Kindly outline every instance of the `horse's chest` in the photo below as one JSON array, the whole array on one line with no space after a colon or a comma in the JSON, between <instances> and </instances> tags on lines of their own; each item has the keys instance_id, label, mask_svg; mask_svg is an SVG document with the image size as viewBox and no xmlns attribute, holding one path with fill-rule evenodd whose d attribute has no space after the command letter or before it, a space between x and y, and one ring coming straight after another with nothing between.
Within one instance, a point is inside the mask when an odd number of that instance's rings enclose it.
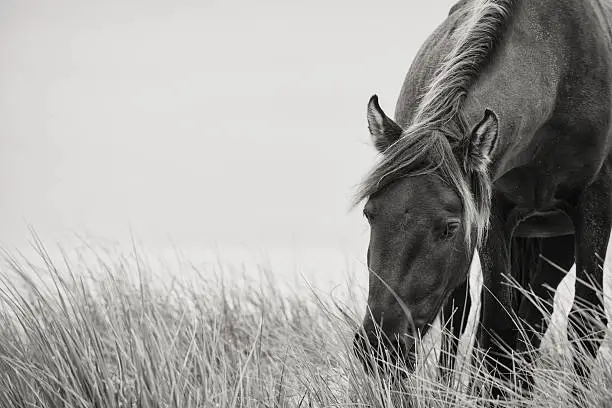
<instances>
[{"instance_id":1,"label":"horse's chest","mask_svg":"<svg viewBox=\"0 0 612 408\"><path fill-rule=\"evenodd\" d=\"M520 168L514 170L499 180L494 183L494 189L496 193L502 194L506 201L517 207L527 208L537 211L541 211L548 210L557 206L559 199L563 199L563 197L559 197L562 193L563 188L553 175L538 171L526 168Z\"/></svg>"},{"instance_id":2,"label":"horse's chest","mask_svg":"<svg viewBox=\"0 0 612 408\"><path fill-rule=\"evenodd\" d=\"M553 172L524 167L514 170L496 182L494 188L496 195L503 197L505 216L507 224L506 228L512 232L514 236L531 237L545 237L569 234L573 232L573 225L568 215L572 207L578 183L570 174L563 177Z\"/></svg>"},{"instance_id":3,"label":"horse's chest","mask_svg":"<svg viewBox=\"0 0 612 408\"><path fill-rule=\"evenodd\" d=\"M496 180L493 187L495 192L504 196L506 202L513 206L541 212L564 208L573 204L577 194L595 177L601 167L602 159L596 155L585 156L585 149L572 149L568 152L562 151L559 146L546 146L540 154L534 154L530 160L526 160L527 164L515 167Z\"/></svg>"}]
</instances>

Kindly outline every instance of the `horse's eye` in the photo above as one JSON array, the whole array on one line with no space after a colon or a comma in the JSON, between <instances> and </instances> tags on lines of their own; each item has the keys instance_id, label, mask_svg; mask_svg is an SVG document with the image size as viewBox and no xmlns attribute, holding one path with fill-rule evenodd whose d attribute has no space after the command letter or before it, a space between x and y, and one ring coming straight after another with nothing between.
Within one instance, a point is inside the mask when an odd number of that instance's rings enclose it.
<instances>
[{"instance_id":1,"label":"horse's eye","mask_svg":"<svg viewBox=\"0 0 612 408\"><path fill-rule=\"evenodd\" d=\"M460 222L457 220L453 219L448 221L444 230L441 238L446 240L451 238L454 237L460 226Z\"/></svg>"}]
</instances>

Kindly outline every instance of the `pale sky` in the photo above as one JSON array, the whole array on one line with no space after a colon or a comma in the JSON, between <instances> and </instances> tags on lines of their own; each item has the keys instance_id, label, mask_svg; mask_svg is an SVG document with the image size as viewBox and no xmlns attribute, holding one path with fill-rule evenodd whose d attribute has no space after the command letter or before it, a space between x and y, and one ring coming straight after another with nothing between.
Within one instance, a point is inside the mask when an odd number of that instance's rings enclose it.
<instances>
[{"instance_id":1,"label":"pale sky","mask_svg":"<svg viewBox=\"0 0 612 408\"><path fill-rule=\"evenodd\" d=\"M0 0L0 242L18 246L28 237L27 224L31 224L45 239L60 240L67 235L84 232L106 238L125 238L131 232L148 241L166 241L170 236L176 244L255 244L262 246L300 245L329 248L362 247L369 231L359 211L348 211L355 186L374 161L375 153L370 145L365 112L369 96L376 92L390 117L405 74L417 50L430 32L443 20L453 0L397 1L311 0L307 1L113 0Z\"/></svg>"}]
</instances>

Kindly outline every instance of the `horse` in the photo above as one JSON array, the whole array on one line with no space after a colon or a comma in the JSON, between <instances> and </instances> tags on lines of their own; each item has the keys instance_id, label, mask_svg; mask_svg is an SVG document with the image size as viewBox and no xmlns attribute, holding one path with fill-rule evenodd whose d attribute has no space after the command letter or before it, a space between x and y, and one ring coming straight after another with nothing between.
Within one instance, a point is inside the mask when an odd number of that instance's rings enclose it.
<instances>
[{"instance_id":1,"label":"horse","mask_svg":"<svg viewBox=\"0 0 612 408\"><path fill-rule=\"evenodd\" d=\"M426 333L439 314L445 327L453 317L454 324L442 355L453 356L469 310L468 270L476 248L481 257L483 284L477 346L486 352L489 371L503 381L511 380L514 352L537 349L548 323L554 291L571 265L576 264L575 298L567 323L577 338L573 347L594 358L601 343L606 320L598 290L602 285L602 264L610 234L612 210L612 32L612 3L607 0L460 0L420 48L403 82L393 120L384 113L375 94L367 105L368 128L379 158L359 186L354 205L365 202L363 213L371 228L367 254L369 283L366 315L354 339L354 350L371 370L372 361L403 362L409 370L414 366L415 340ZM543 300L549 311L537 307L507 282L511 277ZM574 358L574 368L582 378L588 378L591 369L590 358ZM522 387L529 391L533 385L533 376L527 375ZM443 368L452 369L454 357L439 362Z\"/></svg>"}]
</instances>

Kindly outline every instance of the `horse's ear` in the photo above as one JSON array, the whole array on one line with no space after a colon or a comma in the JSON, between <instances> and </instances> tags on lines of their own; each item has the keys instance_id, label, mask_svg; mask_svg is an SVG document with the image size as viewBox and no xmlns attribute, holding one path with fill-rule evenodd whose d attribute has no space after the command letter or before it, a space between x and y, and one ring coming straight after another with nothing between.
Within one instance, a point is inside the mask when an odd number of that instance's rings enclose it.
<instances>
[{"instance_id":1,"label":"horse's ear","mask_svg":"<svg viewBox=\"0 0 612 408\"><path fill-rule=\"evenodd\" d=\"M486 172L496 146L498 139L498 134L499 128L497 115L491 110L485 108L485 113L483 118L472 130L468 144L465 159L465 166L467 171L473 171Z\"/></svg>"},{"instance_id":2,"label":"horse's ear","mask_svg":"<svg viewBox=\"0 0 612 408\"><path fill-rule=\"evenodd\" d=\"M377 150L382 153L392 144L399 139L402 133L403 129L391 119L387 117L380 107L378 101L377 95L373 95L369 100L367 112L368 125L372 140Z\"/></svg>"}]
</instances>

